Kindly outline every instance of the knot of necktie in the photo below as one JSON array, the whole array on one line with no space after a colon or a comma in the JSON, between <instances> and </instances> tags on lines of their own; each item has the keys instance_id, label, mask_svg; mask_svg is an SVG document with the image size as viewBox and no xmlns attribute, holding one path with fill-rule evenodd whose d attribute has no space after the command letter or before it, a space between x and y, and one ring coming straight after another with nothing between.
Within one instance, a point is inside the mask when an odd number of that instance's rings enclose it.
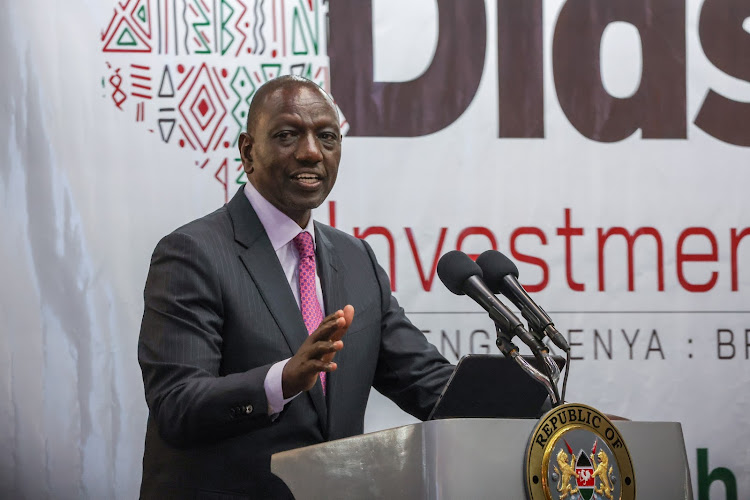
<instances>
[{"instance_id":1,"label":"knot of necktie","mask_svg":"<svg viewBox=\"0 0 750 500\"><path fill-rule=\"evenodd\" d=\"M298 252L300 259L314 257L314 246L311 233L304 231L298 234L293 240L293 242Z\"/></svg>"}]
</instances>

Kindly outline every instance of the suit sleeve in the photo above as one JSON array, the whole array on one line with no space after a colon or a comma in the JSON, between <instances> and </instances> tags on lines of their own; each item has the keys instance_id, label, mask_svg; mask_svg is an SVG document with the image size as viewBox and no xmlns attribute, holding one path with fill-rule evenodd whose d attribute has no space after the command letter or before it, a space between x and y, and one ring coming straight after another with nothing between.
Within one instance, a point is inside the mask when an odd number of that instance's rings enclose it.
<instances>
[{"instance_id":1,"label":"suit sleeve","mask_svg":"<svg viewBox=\"0 0 750 500\"><path fill-rule=\"evenodd\" d=\"M186 446L205 443L240 434L271 424L263 382L271 364L240 373L221 375L223 311L222 290L215 264L206 248L190 235L176 232L161 240L153 254L144 293L145 305L138 346L138 354L150 416L155 422L163 439L174 446Z\"/></svg>"},{"instance_id":2,"label":"suit sleeve","mask_svg":"<svg viewBox=\"0 0 750 500\"><path fill-rule=\"evenodd\" d=\"M409 321L390 289L390 281L386 273L378 263L370 246L362 240L374 268L380 292L381 306L381 338L380 349L373 387L396 403L403 410L421 420L426 420L449 378L454 368L426 338L424 334Z\"/></svg>"}]
</instances>

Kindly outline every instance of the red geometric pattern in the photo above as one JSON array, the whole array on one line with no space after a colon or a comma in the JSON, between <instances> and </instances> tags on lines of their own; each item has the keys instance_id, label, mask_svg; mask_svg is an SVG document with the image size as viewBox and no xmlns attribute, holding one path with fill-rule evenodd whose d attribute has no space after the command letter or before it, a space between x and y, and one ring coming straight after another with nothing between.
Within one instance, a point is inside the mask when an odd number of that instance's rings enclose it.
<instances>
[{"instance_id":1,"label":"red geometric pattern","mask_svg":"<svg viewBox=\"0 0 750 500\"><path fill-rule=\"evenodd\" d=\"M212 76L205 62L200 67L196 76L192 81L178 108L181 115L192 137L204 153L208 151L210 147L214 146L214 139L219 135L215 145L218 148L224 135L228 129L228 126L224 126L222 131L222 123L228 112L222 101L229 98L220 79Z\"/></svg>"},{"instance_id":2,"label":"red geometric pattern","mask_svg":"<svg viewBox=\"0 0 750 500\"><path fill-rule=\"evenodd\" d=\"M124 3L120 1L116 6L106 30L101 33L101 39L104 43L103 52L115 52L148 53L152 51L151 43L151 7L150 0L128 0Z\"/></svg>"},{"instance_id":3,"label":"red geometric pattern","mask_svg":"<svg viewBox=\"0 0 750 500\"><path fill-rule=\"evenodd\" d=\"M324 317L317 297L315 277L316 266L315 259L314 246L311 235L306 230L298 234L293 240L299 256L298 272L299 282L300 308L304 322L309 334L313 333L317 329ZM325 374L321 372L320 376L324 391L325 393Z\"/></svg>"}]
</instances>

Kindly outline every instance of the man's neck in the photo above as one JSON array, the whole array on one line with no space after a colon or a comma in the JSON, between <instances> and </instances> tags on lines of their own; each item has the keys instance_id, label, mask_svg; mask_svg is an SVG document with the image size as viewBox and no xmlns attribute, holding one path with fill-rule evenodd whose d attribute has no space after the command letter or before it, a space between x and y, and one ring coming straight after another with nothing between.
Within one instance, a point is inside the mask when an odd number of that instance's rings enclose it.
<instances>
[{"instance_id":1,"label":"man's neck","mask_svg":"<svg viewBox=\"0 0 750 500\"><path fill-rule=\"evenodd\" d=\"M250 203L253 207L263 226L270 238L275 250L286 244L302 229L309 231L315 238L311 212L307 212L306 223L304 226L279 209L262 195L253 185L248 183L244 189L244 193Z\"/></svg>"}]
</instances>

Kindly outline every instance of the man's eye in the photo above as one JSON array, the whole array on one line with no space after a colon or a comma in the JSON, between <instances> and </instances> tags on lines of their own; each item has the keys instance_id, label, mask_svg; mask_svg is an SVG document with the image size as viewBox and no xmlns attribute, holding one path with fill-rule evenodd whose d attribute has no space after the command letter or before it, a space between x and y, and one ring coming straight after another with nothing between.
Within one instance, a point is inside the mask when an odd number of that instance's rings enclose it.
<instances>
[{"instance_id":1,"label":"man's eye","mask_svg":"<svg viewBox=\"0 0 750 500\"><path fill-rule=\"evenodd\" d=\"M320 138L327 141L332 141L337 139L337 135L331 132L325 132L321 134L320 133Z\"/></svg>"},{"instance_id":2,"label":"man's eye","mask_svg":"<svg viewBox=\"0 0 750 500\"><path fill-rule=\"evenodd\" d=\"M292 133L288 131L284 131L279 133L275 136L278 138L284 140L288 139L292 137Z\"/></svg>"}]
</instances>

